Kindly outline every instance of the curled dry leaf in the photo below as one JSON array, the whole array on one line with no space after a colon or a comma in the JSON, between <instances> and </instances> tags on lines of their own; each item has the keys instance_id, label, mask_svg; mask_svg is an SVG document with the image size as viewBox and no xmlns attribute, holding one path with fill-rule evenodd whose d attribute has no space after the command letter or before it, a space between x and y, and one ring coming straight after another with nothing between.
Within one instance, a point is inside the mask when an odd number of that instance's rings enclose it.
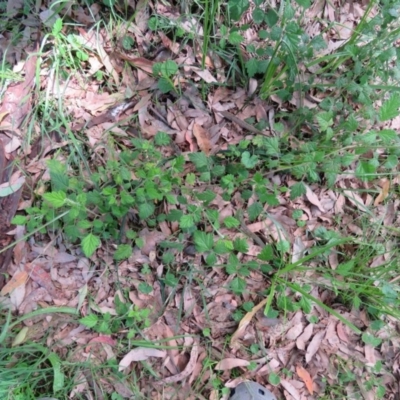
<instances>
[{"instance_id":1,"label":"curled dry leaf","mask_svg":"<svg viewBox=\"0 0 400 400\"><path fill-rule=\"evenodd\" d=\"M325 335L325 331L319 331L321 332L317 332L311 341L307 349L305 357L307 363L309 363L318 350Z\"/></svg>"},{"instance_id":2,"label":"curled dry leaf","mask_svg":"<svg viewBox=\"0 0 400 400\"><path fill-rule=\"evenodd\" d=\"M176 375L169 377L165 378L158 382L160 384L168 384L177 382L182 380L189 376L193 371L196 365L199 353L199 346L197 342L196 341L193 345L191 352L189 361L188 363L182 372Z\"/></svg>"},{"instance_id":3,"label":"curled dry leaf","mask_svg":"<svg viewBox=\"0 0 400 400\"><path fill-rule=\"evenodd\" d=\"M164 358L166 355L166 351L157 349L151 348L138 347L138 348L132 350L123 357L119 364L119 370L121 371L128 367L132 362L142 361L148 359L149 357L153 357Z\"/></svg>"},{"instance_id":4,"label":"curled dry leaf","mask_svg":"<svg viewBox=\"0 0 400 400\"><path fill-rule=\"evenodd\" d=\"M382 188L380 193L377 197L374 202L374 206L376 206L378 205L385 200L388 195L390 186L390 181L386 179L385 179L382 185Z\"/></svg>"},{"instance_id":5,"label":"curled dry leaf","mask_svg":"<svg viewBox=\"0 0 400 400\"><path fill-rule=\"evenodd\" d=\"M194 124L193 129L193 133L196 138L198 144L200 149L208 156L211 150L211 145L208 133L202 126L195 123Z\"/></svg>"},{"instance_id":6,"label":"curled dry leaf","mask_svg":"<svg viewBox=\"0 0 400 400\"><path fill-rule=\"evenodd\" d=\"M310 394L313 395L313 381L311 376L307 370L303 367L301 365L297 365L296 368L296 372L298 376L302 379L306 386Z\"/></svg>"},{"instance_id":7,"label":"curled dry leaf","mask_svg":"<svg viewBox=\"0 0 400 400\"><path fill-rule=\"evenodd\" d=\"M10 293L18 287L24 285L28 279L28 273L25 271L17 271L4 287L2 289L0 293L3 297L4 296L9 293Z\"/></svg>"},{"instance_id":8,"label":"curled dry leaf","mask_svg":"<svg viewBox=\"0 0 400 400\"><path fill-rule=\"evenodd\" d=\"M238 328L232 336L230 344L231 347L235 347L237 342L239 338L243 335L246 328L249 324L254 316L267 302L268 298L266 298L252 309L252 310L245 315L240 322Z\"/></svg>"},{"instance_id":9,"label":"curled dry leaf","mask_svg":"<svg viewBox=\"0 0 400 400\"><path fill-rule=\"evenodd\" d=\"M241 367L246 367L251 363L248 361L243 359L231 358L226 358L217 363L216 367L215 365L215 370L225 371L226 370L230 370L234 368Z\"/></svg>"}]
</instances>

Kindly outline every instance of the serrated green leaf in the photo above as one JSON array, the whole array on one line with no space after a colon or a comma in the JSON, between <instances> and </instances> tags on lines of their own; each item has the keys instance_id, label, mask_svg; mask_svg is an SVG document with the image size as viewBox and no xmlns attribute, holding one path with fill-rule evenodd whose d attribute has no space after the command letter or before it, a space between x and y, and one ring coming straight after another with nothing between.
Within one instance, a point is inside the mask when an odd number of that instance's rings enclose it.
<instances>
[{"instance_id":1,"label":"serrated green leaf","mask_svg":"<svg viewBox=\"0 0 400 400\"><path fill-rule=\"evenodd\" d=\"M206 252L212 250L214 242L212 233L211 235L202 231L195 231L193 235L193 238L196 249L199 252Z\"/></svg>"},{"instance_id":2,"label":"serrated green leaf","mask_svg":"<svg viewBox=\"0 0 400 400\"><path fill-rule=\"evenodd\" d=\"M392 119L396 117L400 114L399 112L400 104L400 97L398 94L394 94L388 100L383 103L380 109L379 113L379 117L380 121L387 121Z\"/></svg>"},{"instance_id":3,"label":"serrated green leaf","mask_svg":"<svg viewBox=\"0 0 400 400\"><path fill-rule=\"evenodd\" d=\"M246 282L244 279L237 277L236 277L231 281L230 286L231 290L236 294L243 294L244 291L246 287Z\"/></svg>"},{"instance_id":4,"label":"serrated green leaf","mask_svg":"<svg viewBox=\"0 0 400 400\"><path fill-rule=\"evenodd\" d=\"M261 213L263 210L263 206L258 202L256 202L252 204L247 208L247 211L250 221L253 221L258 218L258 217Z\"/></svg>"},{"instance_id":5,"label":"serrated green leaf","mask_svg":"<svg viewBox=\"0 0 400 400\"><path fill-rule=\"evenodd\" d=\"M88 229L92 227L92 223L90 221L86 220L79 220L77 224L77 228L80 229Z\"/></svg>"},{"instance_id":6,"label":"serrated green leaf","mask_svg":"<svg viewBox=\"0 0 400 400\"><path fill-rule=\"evenodd\" d=\"M228 42L234 45L242 43L244 41L244 37L238 32L236 31L234 31L230 33L228 37Z\"/></svg>"},{"instance_id":7,"label":"serrated green leaf","mask_svg":"<svg viewBox=\"0 0 400 400\"><path fill-rule=\"evenodd\" d=\"M65 203L66 197L67 197L65 192L61 191L56 191L58 192L43 193L43 198L53 206L53 207L58 208L62 207Z\"/></svg>"},{"instance_id":8,"label":"serrated green leaf","mask_svg":"<svg viewBox=\"0 0 400 400\"><path fill-rule=\"evenodd\" d=\"M224 254L229 253L229 251L233 249L233 245L231 249L227 246L226 240L221 240L221 239L217 241L214 246L214 250L216 254Z\"/></svg>"},{"instance_id":9,"label":"serrated green leaf","mask_svg":"<svg viewBox=\"0 0 400 400\"><path fill-rule=\"evenodd\" d=\"M207 156L202 152L198 152L200 153L190 153L189 155L189 159L195 166L197 170L201 170L200 169L205 167L208 166L209 162L209 160Z\"/></svg>"},{"instance_id":10,"label":"serrated green leaf","mask_svg":"<svg viewBox=\"0 0 400 400\"><path fill-rule=\"evenodd\" d=\"M239 226L240 224L239 220L231 216L229 216L225 218L223 222L227 228L234 228Z\"/></svg>"},{"instance_id":11,"label":"serrated green leaf","mask_svg":"<svg viewBox=\"0 0 400 400\"><path fill-rule=\"evenodd\" d=\"M258 162L258 157L255 155L250 155L250 152L246 151L242 153L241 160L242 164L247 168L254 168L254 167Z\"/></svg>"},{"instance_id":12,"label":"serrated green leaf","mask_svg":"<svg viewBox=\"0 0 400 400\"><path fill-rule=\"evenodd\" d=\"M139 282L138 289L139 291L144 294L149 294L151 293L153 289L152 286L145 282L141 282L140 284Z\"/></svg>"},{"instance_id":13,"label":"serrated green leaf","mask_svg":"<svg viewBox=\"0 0 400 400\"><path fill-rule=\"evenodd\" d=\"M252 15L252 16L254 23L259 24L260 24L263 22L265 15L264 11L261 9L257 7L253 10Z\"/></svg>"},{"instance_id":14,"label":"serrated green leaf","mask_svg":"<svg viewBox=\"0 0 400 400\"><path fill-rule=\"evenodd\" d=\"M57 18L53 26L52 33L53 36L58 36L58 35L61 31L63 27L63 22L61 18Z\"/></svg>"},{"instance_id":15,"label":"serrated green leaf","mask_svg":"<svg viewBox=\"0 0 400 400\"><path fill-rule=\"evenodd\" d=\"M191 228L194 224L194 219L193 215L183 215L180 219L180 220L179 224L182 229L186 229Z\"/></svg>"},{"instance_id":16,"label":"serrated green leaf","mask_svg":"<svg viewBox=\"0 0 400 400\"><path fill-rule=\"evenodd\" d=\"M377 134L383 142L385 144L390 144L391 141L393 141L397 140L398 136L396 132L392 129L384 129L375 133L377 133Z\"/></svg>"},{"instance_id":17,"label":"serrated green leaf","mask_svg":"<svg viewBox=\"0 0 400 400\"><path fill-rule=\"evenodd\" d=\"M17 215L11 220L11 224L18 225L25 225L27 221L27 216Z\"/></svg>"},{"instance_id":18,"label":"serrated green leaf","mask_svg":"<svg viewBox=\"0 0 400 400\"><path fill-rule=\"evenodd\" d=\"M132 254L132 248L130 245L126 244L119 244L115 252L113 257L115 261L120 261L124 259L128 259Z\"/></svg>"},{"instance_id":19,"label":"serrated green leaf","mask_svg":"<svg viewBox=\"0 0 400 400\"><path fill-rule=\"evenodd\" d=\"M142 219L146 219L148 218L154 213L155 207L153 203L144 203L140 205L139 206L139 217Z\"/></svg>"},{"instance_id":20,"label":"serrated green leaf","mask_svg":"<svg viewBox=\"0 0 400 400\"><path fill-rule=\"evenodd\" d=\"M371 163L372 162L366 161L359 161L359 162L356 168L356 176L361 179L364 180L371 180L375 178L376 174L376 166Z\"/></svg>"},{"instance_id":21,"label":"serrated green leaf","mask_svg":"<svg viewBox=\"0 0 400 400\"><path fill-rule=\"evenodd\" d=\"M290 199L292 200L301 196L305 194L307 190L306 187L303 182L298 182L296 183L290 187Z\"/></svg>"},{"instance_id":22,"label":"serrated green leaf","mask_svg":"<svg viewBox=\"0 0 400 400\"><path fill-rule=\"evenodd\" d=\"M246 67L247 73L250 78L254 76L257 73L258 69L258 60L255 58L251 58L245 63Z\"/></svg>"},{"instance_id":23,"label":"serrated green leaf","mask_svg":"<svg viewBox=\"0 0 400 400\"><path fill-rule=\"evenodd\" d=\"M165 146L169 144L170 144L171 140L170 136L167 133L159 131L155 136L154 139L155 144L158 146Z\"/></svg>"},{"instance_id":24,"label":"serrated green leaf","mask_svg":"<svg viewBox=\"0 0 400 400\"><path fill-rule=\"evenodd\" d=\"M208 202L210 202L216 198L216 194L210 190L206 190L206 191L198 193L195 194L196 198L201 201Z\"/></svg>"},{"instance_id":25,"label":"serrated green leaf","mask_svg":"<svg viewBox=\"0 0 400 400\"><path fill-rule=\"evenodd\" d=\"M237 21L239 21L244 12L249 8L249 1L247 0L229 0L228 3L229 14L232 20Z\"/></svg>"},{"instance_id":26,"label":"serrated green leaf","mask_svg":"<svg viewBox=\"0 0 400 400\"><path fill-rule=\"evenodd\" d=\"M207 265L212 266L216 264L217 262L217 258L215 253L214 252L210 252L207 256L205 260Z\"/></svg>"},{"instance_id":27,"label":"serrated green leaf","mask_svg":"<svg viewBox=\"0 0 400 400\"><path fill-rule=\"evenodd\" d=\"M79 319L79 323L90 328L92 328L98 323L98 319L97 315L93 314L91 314Z\"/></svg>"},{"instance_id":28,"label":"serrated green leaf","mask_svg":"<svg viewBox=\"0 0 400 400\"><path fill-rule=\"evenodd\" d=\"M275 257L273 247L270 245L266 245L258 255L257 258L263 261L270 261L274 259Z\"/></svg>"},{"instance_id":29,"label":"serrated green leaf","mask_svg":"<svg viewBox=\"0 0 400 400\"><path fill-rule=\"evenodd\" d=\"M176 74L178 70L178 66L176 62L172 60L168 60L161 64L160 70L161 74L166 75L164 76L170 77Z\"/></svg>"},{"instance_id":30,"label":"serrated green leaf","mask_svg":"<svg viewBox=\"0 0 400 400\"><path fill-rule=\"evenodd\" d=\"M236 252L247 253L249 247L248 244L247 239L239 238L238 238L233 241L234 250L238 251Z\"/></svg>"},{"instance_id":31,"label":"serrated green leaf","mask_svg":"<svg viewBox=\"0 0 400 400\"><path fill-rule=\"evenodd\" d=\"M264 141L268 156L269 155L271 155L275 156L280 154L280 142L278 137L267 137Z\"/></svg>"},{"instance_id":32,"label":"serrated green leaf","mask_svg":"<svg viewBox=\"0 0 400 400\"><path fill-rule=\"evenodd\" d=\"M96 249L99 247L101 242L98 236L94 235L90 233L82 240L81 244L83 252L84 253L86 257L91 257Z\"/></svg>"}]
</instances>

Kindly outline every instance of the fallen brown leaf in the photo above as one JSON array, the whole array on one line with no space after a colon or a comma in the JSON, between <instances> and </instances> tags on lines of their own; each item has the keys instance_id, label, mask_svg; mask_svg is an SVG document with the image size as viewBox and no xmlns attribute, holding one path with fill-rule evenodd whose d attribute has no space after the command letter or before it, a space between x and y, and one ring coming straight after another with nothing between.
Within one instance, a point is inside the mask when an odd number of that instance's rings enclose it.
<instances>
[{"instance_id":1,"label":"fallen brown leaf","mask_svg":"<svg viewBox=\"0 0 400 400\"><path fill-rule=\"evenodd\" d=\"M202 126L195 123L194 122L193 129L193 133L196 138L198 144L200 149L208 156L211 150L211 145L208 132Z\"/></svg>"},{"instance_id":2,"label":"fallen brown leaf","mask_svg":"<svg viewBox=\"0 0 400 400\"><path fill-rule=\"evenodd\" d=\"M382 185L382 188L380 193L377 197L374 202L374 206L376 206L380 204L381 202L385 200L388 195L390 187L390 181L386 179L385 179Z\"/></svg>"},{"instance_id":3,"label":"fallen brown leaf","mask_svg":"<svg viewBox=\"0 0 400 400\"><path fill-rule=\"evenodd\" d=\"M132 362L134 362L146 360L150 357L154 357L163 358L166 356L166 351L152 348L139 347L132 350L123 357L119 364L119 370L121 371L128 367Z\"/></svg>"},{"instance_id":4,"label":"fallen brown leaf","mask_svg":"<svg viewBox=\"0 0 400 400\"><path fill-rule=\"evenodd\" d=\"M227 358L218 362L216 366L215 365L215 370L225 371L226 370L230 370L234 368L241 367L246 367L251 363L248 361L243 359L231 358Z\"/></svg>"},{"instance_id":5,"label":"fallen brown leaf","mask_svg":"<svg viewBox=\"0 0 400 400\"><path fill-rule=\"evenodd\" d=\"M25 271L17 271L4 287L2 289L0 293L3 296L11 292L18 287L25 284L28 279L28 273Z\"/></svg>"},{"instance_id":6,"label":"fallen brown leaf","mask_svg":"<svg viewBox=\"0 0 400 400\"><path fill-rule=\"evenodd\" d=\"M306 386L310 394L313 395L313 381L309 373L305 368L300 365L297 365L296 368L296 372L298 376L302 379Z\"/></svg>"}]
</instances>

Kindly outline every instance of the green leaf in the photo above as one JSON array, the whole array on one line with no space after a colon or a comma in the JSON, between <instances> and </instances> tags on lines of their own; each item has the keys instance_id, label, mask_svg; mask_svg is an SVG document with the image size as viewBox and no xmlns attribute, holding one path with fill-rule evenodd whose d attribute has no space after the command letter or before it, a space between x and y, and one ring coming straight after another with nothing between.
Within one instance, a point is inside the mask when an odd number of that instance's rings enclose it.
<instances>
[{"instance_id":1,"label":"green leaf","mask_svg":"<svg viewBox=\"0 0 400 400\"><path fill-rule=\"evenodd\" d=\"M176 287L179 282L179 280L172 272L168 271L166 274L164 282L167 285L171 287Z\"/></svg>"},{"instance_id":2,"label":"green leaf","mask_svg":"<svg viewBox=\"0 0 400 400\"><path fill-rule=\"evenodd\" d=\"M308 9L309 8L311 4L310 0L295 0L297 4L298 4L305 9Z\"/></svg>"},{"instance_id":3,"label":"green leaf","mask_svg":"<svg viewBox=\"0 0 400 400\"><path fill-rule=\"evenodd\" d=\"M216 194L210 190L208 188L207 190L203 192L197 193L195 195L198 200L203 201L208 203L215 199L216 198Z\"/></svg>"},{"instance_id":4,"label":"green leaf","mask_svg":"<svg viewBox=\"0 0 400 400\"><path fill-rule=\"evenodd\" d=\"M170 91L174 91L174 87L170 80L164 77L162 77L158 79L157 84L158 89L164 94L166 94L170 92Z\"/></svg>"},{"instance_id":5,"label":"green leaf","mask_svg":"<svg viewBox=\"0 0 400 400\"><path fill-rule=\"evenodd\" d=\"M160 71L164 76L169 77L170 77L176 74L178 70L178 66L176 62L172 60L168 60L161 64Z\"/></svg>"},{"instance_id":6,"label":"green leaf","mask_svg":"<svg viewBox=\"0 0 400 400\"><path fill-rule=\"evenodd\" d=\"M400 96L397 94L393 94L391 98L384 102L381 107L379 113L379 118L381 122L385 121L390 120L398 116L399 115L400 101Z\"/></svg>"},{"instance_id":7,"label":"green leaf","mask_svg":"<svg viewBox=\"0 0 400 400\"><path fill-rule=\"evenodd\" d=\"M227 242L226 240L222 240L220 239L215 243L214 248L215 253L220 254L224 254L229 253L231 249L228 247ZM233 249L233 246L232 247Z\"/></svg>"},{"instance_id":8,"label":"green leaf","mask_svg":"<svg viewBox=\"0 0 400 400\"><path fill-rule=\"evenodd\" d=\"M66 197L67 197L65 192L61 191L56 191L58 192L52 192L43 194L43 198L53 206L53 207L58 208L62 207L65 203Z\"/></svg>"},{"instance_id":9,"label":"green leaf","mask_svg":"<svg viewBox=\"0 0 400 400\"><path fill-rule=\"evenodd\" d=\"M261 213L263 211L263 207L260 202L256 202L252 204L247 208L247 211L250 221L253 221L258 218L258 217Z\"/></svg>"},{"instance_id":10,"label":"green leaf","mask_svg":"<svg viewBox=\"0 0 400 400\"><path fill-rule=\"evenodd\" d=\"M83 252L84 253L86 257L91 257L96 249L99 247L101 242L98 236L94 235L90 233L82 240L81 244Z\"/></svg>"},{"instance_id":11,"label":"green leaf","mask_svg":"<svg viewBox=\"0 0 400 400\"><path fill-rule=\"evenodd\" d=\"M27 216L17 215L11 220L11 224L18 225L25 225L27 221Z\"/></svg>"},{"instance_id":12,"label":"green leaf","mask_svg":"<svg viewBox=\"0 0 400 400\"><path fill-rule=\"evenodd\" d=\"M263 22L264 18L265 15L263 10L257 7L253 10L252 15L252 16L254 23L259 24L260 24Z\"/></svg>"},{"instance_id":13,"label":"green leaf","mask_svg":"<svg viewBox=\"0 0 400 400\"><path fill-rule=\"evenodd\" d=\"M63 27L63 22L61 18L57 18L53 26L52 33L53 36L58 36L58 35L61 31Z\"/></svg>"},{"instance_id":14,"label":"green leaf","mask_svg":"<svg viewBox=\"0 0 400 400\"><path fill-rule=\"evenodd\" d=\"M231 32L228 37L228 42L234 45L242 43L244 41L244 37L238 32L236 31L232 32Z\"/></svg>"},{"instance_id":15,"label":"green leaf","mask_svg":"<svg viewBox=\"0 0 400 400\"><path fill-rule=\"evenodd\" d=\"M247 168L254 168L254 167L258 162L258 157L254 155L252 155L251 157L250 152L246 151L244 152L243 153L241 159L242 164Z\"/></svg>"},{"instance_id":16,"label":"green leaf","mask_svg":"<svg viewBox=\"0 0 400 400\"><path fill-rule=\"evenodd\" d=\"M190 215L183 215L180 219L180 220L179 224L182 229L186 229L191 228L194 224L194 219L193 215L189 214Z\"/></svg>"},{"instance_id":17,"label":"green leaf","mask_svg":"<svg viewBox=\"0 0 400 400\"><path fill-rule=\"evenodd\" d=\"M139 282L138 289L139 291L144 294L149 294L151 293L153 289L152 286L145 282L141 282L140 284Z\"/></svg>"},{"instance_id":18,"label":"green leaf","mask_svg":"<svg viewBox=\"0 0 400 400\"><path fill-rule=\"evenodd\" d=\"M382 343L382 339L375 337L366 332L365 331L362 335L362 339L364 343L372 345L373 347L377 347L378 346Z\"/></svg>"},{"instance_id":19,"label":"green leaf","mask_svg":"<svg viewBox=\"0 0 400 400\"><path fill-rule=\"evenodd\" d=\"M238 220L232 216L227 216L223 221L223 222L227 228L234 228L239 226L240 224L239 220Z\"/></svg>"},{"instance_id":20,"label":"green leaf","mask_svg":"<svg viewBox=\"0 0 400 400\"><path fill-rule=\"evenodd\" d=\"M89 221L85 219L81 220L80 219L76 225L76 227L79 229L84 229L82 230L88 229L92 227L92 223Z\"/></svg>"},{"instance_id":21,"label":"green leaf","mask_svg":"<svg viewBox=\"0 0 400 400\"><path fill-rule=\"evenodd\" d=\"M245 64L248 76L251 78L252 77L257 73L258 69L258 60L255 58L250 58Z\"/></svg>"},{"instance_id":22,"label":"green leaf","mask_svg":"<svg viewBox=\"0 0 400 400\"><path fill-rule=\"evenodd\" d=\"M155 135L154 140L155 144L158 146L165 146L170 144L171 140L170 136L167 133L160 131Z\"/></svg>"},{"instance_id":23,"label":"green leaf","mask_svg":"<svg viewBox=\"0 0 400 400\"><path fill-rule=\"evenodd\" d=\"M146 219L150 217L154 212L155 211L155 207L153 203L144 203L140 205L139 206L139 217L142 219Z\"/></svg>"},{"instance_id":24,"label":"green leaf","mask_svg":"<svg viewBox=\"0 0 400 400\"><path fill-rule=\"evenodd\" d=\"M207 156L202 152L198 152L200 153L190 153L189 155L189 159L195 166L197 170L199 170L209 165L209 160Z\"/></svg>"},{"instance_id":25,"label":"green leaf","mask_svg":"<svg viewBox=\"0 0 400 400\"><path fill-rule=\"evenodd\" d=\"M284 240L280 240L280 241L276 243L276 247L278 251L283 252L288 252L290 249L290 243L288 241Z\"/></svg>"},{"instance_id":26,"label":"green leaf","mask_svg":"<svg viewBox=\"0 0 400 400\"><path fill-rule=\"evenodd\" d=\"M377 133L377 134L383 142L385 144L390 144L391 141L393 141L397 140L398 137L396 131L395 131L392 129L384 129L375 133Z\"/></svg>"},{"instance_id":27,"label":"green leaf","mask_svg":"<svg viewBox=\"0 0 400 400\"><path fill-rule=\"evenodd\" d=\"M132 248L130 245L126 244L119 244L115 252L113 257L115 261L120 261L124 259L128 259L132 254Z\"/></svg>"},{"instance_id":28,"label":"green leaf","mask_svg":"<svg viewBox=\"0 0 400 400\"><path fill-rule=\"evenodd\" d=\"M264 142L267 152L268 156L269 155L275 156L280 155L280 145L279 138L277 137L267 137Z\"/></svg>"},{"instance_id":29,"label":"green leaf","mask_svg":"<svg viewBox=\"0 0 400 400\"><path fill-rule=\"evenodd\" d=\"M238 238L233 241L234 250L235 250L242 253L247 253L247 252L249 248L247 240L242 238Z\"/></svg>"},{"instance_id":30,"label":"green leaf","mask_svg":"<svg viewBox=\"0 0 400 400\"><path fill-rule=\"evenodd\" d=\"M373 164L368 161L359 161L359 162L356 168L356 176L361 179L364 180L371 180L375 178L376 174L376 168Z\"/></svg>"},{"instance_id":31,"label":"green leaf","mask_svg":"<svg viewBox=\"0 0 400 400\"><path fill-rule=\"evenodd\" d=\"M216 254L214 252L210 252L207 256L205 260L207 265L212 266L216 264L217 260Z\"/></svg>"},{"instance_id":32,"label":"green leaf","mask_svg":"<svg viewBox=\"0 0 400 400\"><path fill-rule=\"evenodd\" d=\"M305 194L307 190L306 191L306 187L303 182L298 182L296 183L290 187L290 199L292 200L301 196Z\"/></svg>"},{"instance_id":33,"label":"green leaf","mask_svg":"<svg viewBox=\"0 0 400 400\"><path fill-rule=\"evenodd\" d=\"M92 328L98 323L98 319L97 315L93 314L91 314L79 319L79 323L90 328Z\"/></svg>"},{"instance_id":34,"label":"green leaf","mask_svg":"<svg viewBox=\"0 0 400 400\"><path fill-rule=\"evenodd\" d=\"M242 295L246 287L246 282L244 279L237 277L236 277L231 281L230 286L231 289L235 294Z\"/></svg>"},{"instance_id":35,"label":"green leaf","mask_svg":"<svg viewBox=\"0 0 400 400\"><path fill-rule=\"evenodd\" d=\"M331 112L321 112L316 115L316 117L317 121L322 131L326 131L329 127L333 125L333 113Z\"/></svg>"},{"instance_id":36,"label":"green leaf","mask_svg":"<svg viewBox=\"0 0 400 400\"><path fill-rule=\"evenodd\" d=\"M237 21L239 21L242 15L249 7L249 1L247 0L229 0L228 3L229 14L232 20Z\"/></svg>"},{"instance_id":37,"label":"green leaf","mask_svg":"<svg viewBox=\"0 0 400 400\"><path fill-rule=\"evenodd\" d=\"M211 234L206 233L202 231L195 231L193 235L193 237L194 243L198 252L206 252L212 250L214 242L213 235Z\"/></svg>"},{"instance_id":38,"label":"green leaf","mask_svg":"<svg viewBox=\"0 0 400 400\"><path fill-rule=\"evenodd\" d=\"M274 10L270 8L265 15L265 21L270 28L274 27L275 26L279 19L279 17L278 13Z\"/></svg>"},{"instance_id":39,"label":"green leaf","mask_svg":"<svg viewBox=\"0 0 400 400\"><path fill-rule=\"evenodd\" d=\"M274 251L272 246L268 244L269 245L266 245L258 255L257 258L263 261L270 261L274 259L275 258Z\"/></svg>"}]
</instances>

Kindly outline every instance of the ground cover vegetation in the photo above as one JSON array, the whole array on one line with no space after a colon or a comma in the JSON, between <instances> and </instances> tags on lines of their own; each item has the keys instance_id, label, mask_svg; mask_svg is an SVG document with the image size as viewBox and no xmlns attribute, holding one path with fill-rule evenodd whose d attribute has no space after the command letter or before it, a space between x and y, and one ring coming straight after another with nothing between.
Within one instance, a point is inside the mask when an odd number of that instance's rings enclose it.
<instances>
[{"instance_id":1,"label":"ground cover vegetation","mask_svg":"<svg viewBox=\"0 0 400 400\"><path fill-rule=\"evenodd\" d=\"M400 109L399 76L399 1L393 0L362 2L227 0L155 1L141 0L66 1L1 1L0 131L0 398L14 400L42 399L229 399L230 389L244 380L254 380L268 387L278 399L394 399L399 391L399 204Z\"/></svg>"}]
</instances>

